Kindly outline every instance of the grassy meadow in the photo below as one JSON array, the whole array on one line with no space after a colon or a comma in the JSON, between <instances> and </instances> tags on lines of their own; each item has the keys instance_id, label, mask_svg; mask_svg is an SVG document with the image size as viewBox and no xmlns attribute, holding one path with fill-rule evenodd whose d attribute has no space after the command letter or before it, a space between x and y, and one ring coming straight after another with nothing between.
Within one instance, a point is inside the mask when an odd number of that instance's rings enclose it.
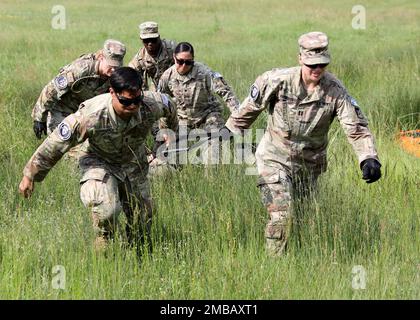
<instances>
[{"instance_id":1,"label":"grassy meadow","mask_svg":"<svg viewBox=\"0 0 420 320\"><path fill-rule=\"evenodd\" d=\"M61 1L66 10L66 29L57 31L51 27L55 1L2 0L0 4L0 173L0 299L420 299L420 159L405 153L397 143L396 136L400 128L420 129L419 117L405 115L420 112L420 4L417 0L361 1L303 1L253 0L211 1L129 0L117 4L113 1ZM52 170L43 183L36 185L33 197L26 201L18 195L18 186L25 164L39 144L32 131L31 110L43 86L55 76L59 68L84 53L97 51L107 38L119 39L127 45L126 64L139 48L138 23L150 20L158 21L162 38L191 42L195 48L195 58L223 74L241 100L245 98L250 86L258 75L275 67L297 66L297 39L303 32L324 31L330 38L331 65L327 68L341 79L367 116L376 139L383 175L379 182L368 186L362 179L356 158L338 123L334 123L330 132L329 171L320 178L319 188L313 198L300 204L296 213L288 253L277 260L265 254L264 230L267 214L261 203L255 176L245 175L245 166L230 164L207 170L199 166L189 166L166 180L153 180L152 190L157 211L153 223L154 251L139 262L134 251L123 248L120 241L115 241L106 256L96 255L92 245L94 237L90 217L79 198L79 173L71 162L63 160ZM356 3L366 7L366 29L352 29L352 8ZM52 268L57 265L65 266L65 290L55 289ZM364 266L366 289L354 289L354 266ZM261 115L252 128L265 128L265 117Z\"/></svg>"}]
</instances>

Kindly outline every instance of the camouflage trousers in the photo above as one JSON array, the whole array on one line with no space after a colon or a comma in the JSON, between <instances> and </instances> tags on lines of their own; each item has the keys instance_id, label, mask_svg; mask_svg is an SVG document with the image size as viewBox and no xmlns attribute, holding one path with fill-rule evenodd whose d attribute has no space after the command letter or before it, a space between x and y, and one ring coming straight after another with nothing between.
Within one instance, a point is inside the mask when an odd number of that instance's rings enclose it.
<instances>
[{"instance_id":1,"label":"camouflage trousers","mask_svg":"<svg viewBox=\"0 0 420 320\"><path fill-rule=\"evenodd\" d=\"M219 163L219 144L210 142L204 143L200 146L187 152L181 152L178 154L172 154L168 157L165 157L158 153L156 154L156 158L150 162L149 173L150 176L159 175L164 172L173 171L175 167L186 163L197 164L202 164L206 165ZM220 112L210 112L203 121L195 126L189 126L180 119L180 132L189 132L190 140L194 137L194 129L198 133L204 130L209 132L221 129L224 125L225 121ZM183 126L186 129L182 129Z\"/></svg>"},{"instance_id":2,"label":"camouflage trousers","mask_svg":"<svg viewBox=\"0 0 420 320\"><path fill-rule=\"evenodd\" d=\"M305 197L307 197L316 186L316 177L301 178L289 176L285 171L279 171L276 179L271 182L267 179L261 179L266 182L259 184L259 188L262 201L267 210L269 217L265 230L266 243L266 247L269 255L278 256L282 254L286 248L288 237L290 233L291 220L294 203Z\"/></svg>"},{"instance_id":3,"label":"camouflage trousers","mask_svg":"<svg viewBox=\"0 0 420 320\"><path fill-rule=\"evenodd\" d=\"M97 236L102 236L107 239L112 238L117 227L118 223L118 217L122 210L125 213L127 221L126 230L127 239L130 244L142 244L147 239L149 247L151 245L150 238L150 231L152 220L152 203L150 195L150 187L147 179L142 181L121 181L109 173L104 173L104 169L92 169L91 172L87 171L84 175L85 178L81 181L80 197L85 207L89 209L91 213L93 221L93 227Z\"/></svg>"}]
</instances>

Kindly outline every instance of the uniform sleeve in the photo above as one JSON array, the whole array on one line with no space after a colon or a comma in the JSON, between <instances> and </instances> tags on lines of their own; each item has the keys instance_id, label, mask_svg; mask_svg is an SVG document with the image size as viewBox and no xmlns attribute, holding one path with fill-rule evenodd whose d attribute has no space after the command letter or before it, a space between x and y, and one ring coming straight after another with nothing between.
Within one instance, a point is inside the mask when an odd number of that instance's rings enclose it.
<instances>
[{"instance_id":1,"label":"uniform sleeve","mask_svg":"<svg viewBox=\"0 0 420 320\"><path fill-rule=\"evenodd\" d=\"M47 118L47 114L57 102L61 100L62 96L71 91L72 85L80 78L88 74L89 66L86 62L75 62L61 69L59 74L44 87L32 111L32 117L34 121L46 122Z\"/></svg>"},{"instance_id":2,"label":"uniform sleeve","mask_svg":"<svg viewBox=\"0 0 420 320\"><path fill-rule=\"evenodd\" d=\"M233 90L228 84L220 73L212 71L210 72L211 80L211 84L212 91L213 91L217 94L224 100L228 107L231 112L232 112L239 108L240 103Z\"/></svg>"},{"instance_id":3,"label":"uniform sleeve","mask_svg":"<svg viewBox=\"0 0 420 320\"><path fill-rule=\"evenodd\" d=\"M166 129L168 128L174 131L178 131L178 121L176 104L174 102L168 95L164 94L157 94L160 96L161 102L161 108L159 113L156 118L160 118L159 121L159 127L162 129Z\"/></svg>"},{"instance_id":4,"label":"uniform sleeve","mask_svg":"<svg viewBox=\"0 0 420 320\"><path fill-rule=\"evenodd\" d=\"M170 73L170 69L169 69L164 72L159 80L157 91L168 95L172 97L173 97L173 94L169 87L169 81Z\"/></svg>"},{"instance_id":5,"label":"uniform sleeve","mask_svg":"<svg viewBox=\"0 0 420 320\"><path fill-rule=\"evenodd\" d=\"M80 112L74 113L65 118L59 125L44 141L38 148L32 156L26 165L23 172L24 175L35 181L42 181L51 169L69 149L87 139L85 124L86 122Z\"/></svg>"},{"instance_id":6,"label":"uniform sleeve","mask_svg":"<svg viewBox=\"0 0 420 320\"><path fill-rule=\"evenodd\" d=\"M337 100L336 111L338 119L346 135L349 142L352 146L358 158L359 164L370 157L379 161L377 152L375 146L374 138L368 127L368 121L360 109L355 99L345 93L342 97Z\"/></svg>"},{"instance_id":7,"label":"uniform sleeve","mask_svg":"<svg viewBox=\"0 0 420 320\"><path fill-rule=\"evenodd\" d=\"M139 62L139 51L132 59L129 63L128 66L139 71L142 71L141 66Z\"/></svg>"},{"instance_id":8,"label":"uniform sleeve","mask_svg":"<svg viewBox=\"0 0 420 320\"><path fill-rule=\"evenodd\" d=\"M258 115L270 105L276 97L280 85L280 81L273 81L269 78L271 73L267 72L260 76L259 76L251 87L249 94L242 103L239 108L232 113L226 123L226 127L234 133L238 133L243 130L249 128L256 119L257 119Z\"/></svg>"}]
</instances>

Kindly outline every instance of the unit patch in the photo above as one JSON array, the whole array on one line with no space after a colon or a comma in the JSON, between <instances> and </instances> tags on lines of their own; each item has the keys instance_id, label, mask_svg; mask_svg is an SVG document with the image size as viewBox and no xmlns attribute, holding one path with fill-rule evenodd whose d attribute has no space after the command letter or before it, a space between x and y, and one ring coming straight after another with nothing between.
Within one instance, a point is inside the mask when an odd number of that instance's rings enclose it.
<instances>
[{"instance_id":1,"label":"unit patch","mask_svg":"<svg viewBox=\"0 0 420 320\"><path fill-rule=\"evenodd\" d=\"M250 96L255 102L259 95L259 89L254 83L251 87L250 92Z\"/></svg>"},{"instance_id":2,"label":"unit patch","mask_svg":"<svg viewBox=\"0 0 420 320\"><path fill-rule=\"evenodd\" d=\"M58 76L54 79L54 81L56 86L59 90L63 90L63 89L67 88L68 82L66 76L62 75Z\"/></svg>"},{"instance_id":3,"label":"unit patch","mask_svg":"<svg viewBox=\"0 0 420 320\"><path fill-rule=\"evenodd\" d=\"M59 136L63 141L67 141L71 136L71 132L70 128L68 124L64 122L61 122L58 127L58 132Z\"/></svg>"}]
</instances>

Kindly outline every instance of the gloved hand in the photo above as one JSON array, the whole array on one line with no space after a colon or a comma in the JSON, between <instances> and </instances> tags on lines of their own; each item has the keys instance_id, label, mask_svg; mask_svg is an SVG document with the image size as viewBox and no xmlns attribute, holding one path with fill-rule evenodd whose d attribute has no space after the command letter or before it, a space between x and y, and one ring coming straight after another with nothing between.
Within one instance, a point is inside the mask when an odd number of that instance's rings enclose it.
<instances>
[{"instance_id":1,"label":"gloved hand","mask_svg":"<svg viewBox=\"0 0 420 320\"><path fill-rule=\"evenodd\" d=\"M361 163L361 168L363 175L363 179L366 180L366 183L372 183L380 179L381 175L381 169L380 171L381 164L375 159L370 158L365 160Z\"/></svg>"},{"instance_id":2,"label":"gloved hand","mask_svg":"<svg viewBox=\"0 0 420 320\"><path fill-rule=\"evenodd\" d=\"M38 139L40 139L42 138L42 134L43 132L46 136L47 134L47 127L45 122L34 121L33 125L33 129L35 134Z\"/></svg>"}]
</instances>

